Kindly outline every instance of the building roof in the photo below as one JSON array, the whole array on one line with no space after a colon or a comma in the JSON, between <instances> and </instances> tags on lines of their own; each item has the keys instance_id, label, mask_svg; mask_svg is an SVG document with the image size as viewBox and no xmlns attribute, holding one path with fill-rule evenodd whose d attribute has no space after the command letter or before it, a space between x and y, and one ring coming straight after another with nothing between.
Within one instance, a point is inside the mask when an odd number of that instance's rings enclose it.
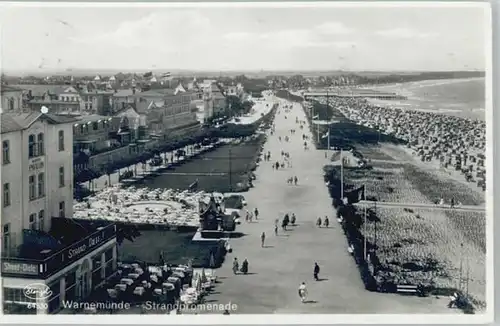
<instances>
[{"instance_id":1,"label":"building roof","mask_svg":"<svg viewBox=\"0 0 500 326\"><path fill-rule=\"evenodd\" d=\"M175 90L173 89L155 89L153 90L149 90L144 92L136 93L135 96L138 97L161 97L175 95Z\"/></svg>"},{"instance_id":2,"label":"building roof","mask_svg":"<svg viewBox=\"0 0 500 326\"><path fill-rule=\"evenodd\" d=\"M3 113L0 115L1 119L0 132L2 134L11 132L20 131L28 128L35 122L41 118L46 118L49 123L56 124L72 123L77 121L74 117L61 115L49 114L44 114L40 112L30 112L28 113Z\"/></svg>"},{"instance_id":3,"label":"building roof","mask_svg":"<svg viewBox=\"0 0 500 326\"><path fill-rule=\"evenodd\" d=\"M8 85L1 85L0 89L1 91L1 93L8 92L17 92L22 91L22 89L17 87L15 87Z\"/></svg>"},{"instance_id":4,"label":"building roof","mask_svg":"<svg viewBox=\"0 0 500 326\"><path fill-rule=\"evenodd\" d=\"M123 108L118 110L113 113L113 116L117 116L121 114L125 113L130 110L132 110L136 113L139 114L137 110L131 105L129 104Z\"/></svg>"},{"instance_id":5,"label":"building roof","mask_svg":"<svg viewBox=\"0 0 500 326\"><path fill-rule=\"evenodd\" d=\"M2 134L21 130L23 129L14 119L11 114L4 113L2 114L1 115L1 120L0 133L2 133Z\"/></svg>"},{"instance_id":6,"label":"building roof","mask_svg":"<svg viewBox=\"0 0 500 326\"><path fill-rule=\"evenodd\" d=\"M120 89L115 93L112 95L115 97L126 97L134 95L133 90L131 89ZM140 93L136 91L136 94Z\"/></svg>"},{"instance_id":7,"label":"building roof","mask_svg":"<svg viewBox=\"0 0 500 326\"><path fill-rule=\"evenodd\" d=\"M226 97L220 92L214 92L213 94L213 98L216 99L223 99Z\"/></svg>"},{"instance_id":8,"label":"building roof","mask_svg":"<svg viewBox=\"0 0 500 326\"><path fill-rule=\"evenodd\" d=\"M29 103L38 104L49 104L47 105L54 104L78 104L81 102L75 101L69 101L55 100L52 99L48 100L30 100Z\"/></svg>"},{"instance_id":9,"label":"building roof","mask_svg":"<svg viewBox=\"0 0 500 326\"><path fill-rule=\"evenodd\" d=\"M20 89L24 91L29 91L31 90L33 96L38 97L44 96L43 95L47 92L54 95L58 95L64 93L64 91L71 85L31 85L25 84L27 85L15 85L15 87Z\"/></svg>"},{"instance_id":10,"label":"building roof","mask_svg":"<svg viewBox=\"0 0 500 326\"><path fill-rule=\"evenodd\" d=\"M95 122L101 120L106 120L110 118L106 116L96 115L98 114L93 114L91 115L85 115L78 118L77 119L75 122L80 123Z\"/></svg>"}]
</instances>

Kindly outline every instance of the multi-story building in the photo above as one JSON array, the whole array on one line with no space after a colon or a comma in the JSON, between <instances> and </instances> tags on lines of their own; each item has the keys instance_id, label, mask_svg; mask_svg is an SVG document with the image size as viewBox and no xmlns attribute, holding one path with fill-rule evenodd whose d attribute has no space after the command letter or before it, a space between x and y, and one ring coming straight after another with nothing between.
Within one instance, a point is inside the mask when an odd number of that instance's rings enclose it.
<instances>
[{"instance_id":1,"label":"multi-story building","mask_svg":"<svg viewBox=\"0 0 500 326\"><path fill-rule=\"evenodd\" d=\"M1 97L1 107L4 112L18 112L22 109L23 99L23 90L19 88L6 85L0 85Z\"/></svg>"},{"instance_id":2,"label":"multi-story building","mask_svg":"<svg viewBox=\"0 0 500 326\"><path fill-rule=\"evenodd\" d=\"M105 280L116 272L116 232L115 225L104 222L94 222L72 219L73 195L73 154L72 148L74 119L70 117L31 112L29 113L4 113L0 115L1 121L0 135L2 147L0 159L1 164L1 202L2 250L1 264L4 313L27 314L45 314L59 311L64 300L73 301L85 299L93 289L104 284Z\"/></svg>"},{"instance_id":3,"label":"multi-story building","mask_svg":"<svg viewBox=\"0 0 500 326\"><path fill-rule=\"evenodd\" d=\"M220 90L216 84L211 84L203 89L203 95L205 120L224 111L227 107L226 97L222 94Z\"/></svg>"},{"instance_id":4,"label":"multi-story building","mask_svg":"<svg viewBox=\"0 0 500 326\"><path fill-rule=\"evenodd\" d=\"M78 90L72 86L56 86L51 89L48 89L40 95L33 95L32 90L28 90L28 98L29 96L28 105L32 112L40 112L42 107L47 107L50 113L78 114L82 114L82 109L81 98Z\"/></svg>"},{"instance_id":5,"label":"multi-story building","mask_svg":"<svg viewBox=\"0 0 500 326\"><path fill-rule=\"evenodd\" d=\"M137 97L135 97L136 91L137 93L141 90L139 90L135 88L132 88L128 89L124 89L116 90L112 96L113 108L113 112L116 112L124 109L129 105L133 105L135 108Z\"/></svg>"},{"instance_id":6,"label":"multi-story building","mask_svg":"<svg viewBox=\"0 0 500 326\"><path fill-rule=\"evenodd\" d=\"M134 156L137 154L134 146L135 142L138 138L139 121L125 115L119 115L112 117L95 115L81 116L76 120L73 126L73 151L75 154L74 168L76 173L89 168L95 170L103 169L107 166Z\"/></svg>"},{"instance_id":7,"label":"multi-story building","mask_svg":"<svg viewBox=\"0 0 500 326\"><path fill-rule=\"evenodd\" d=\"M68 85L21 85L24 92L24 96L26 100L26 107L32 111L39 112L42 107L47 107L50 113L57 114L98 114L105 115L110 114L113 102L112 98L114 91L105 91L96 89L92 84L82 86L78 85L74 86Z\"/></svg>"},{"instance_id":8,"label":"multi-story building","mask_svg":"<svg viewBox=\"0 0 500 326\"><path fill-rule=\"evenodd\" d=\"M187 134L197 131L200 127L195 114L191 109L191 102L194 94L188 92L180 92L176 93L173 89L156 89L135 94L137 101L137 111L146 115L147 117L148 128L158 136L162 136L165 140L171 137L181 136Z\"/></svg>"},{"instance_id":9,"label":"multi-story building","mask_svg":"<svg viewBox=\"0 0 500 326\"><path fill-rule=\"evenodd\" d=\"M91 114L107 115L112 114L113 102L114 91L108 91L84 89L85 90L79 92L82 111Z\"/></svg>"}]
</instances>

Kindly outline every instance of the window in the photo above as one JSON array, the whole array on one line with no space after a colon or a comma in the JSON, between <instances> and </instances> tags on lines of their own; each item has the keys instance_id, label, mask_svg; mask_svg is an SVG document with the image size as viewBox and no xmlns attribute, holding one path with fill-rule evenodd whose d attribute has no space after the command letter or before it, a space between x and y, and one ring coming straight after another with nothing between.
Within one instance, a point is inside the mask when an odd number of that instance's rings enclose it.
<instances>
[{"instance_id":1,"label":"window","mask_svg":"<svg viewBox=\"0 0 500 326\"><path fill-rule=\"evenodd\" d=\"M44 155L44 137L43 133L39 133L37 139L38 137L38 141L37 145L38 151L37 155Z\"/></svg>"},{"instance_id":2,"label":"window","mask_svg":"<svg viewBox=\"0 0 500 326\"><path fill-rule=\"evenodd\" d=\"M3 251L9 253L10 251L10 247L11 243L10 238L10 223L8 223L3 226Z\"/></svg>"},{"instance_id":3,"label":"window","mask_svg":"<svg viewBox=\"0 0 500 326\"><path fill-rule=\"evenodd\" d=\"M3 186L3 207L6 207L10 206L11 202L10 195L10 185L9 183L5 183Z\"/></svg>"},{"instance_id":4,"label":"window","mask_svg":"<svg viewBox=\"0 0 500 326\"><path fill-rule=\"evenodd\" d=\"M58 137L59 145L58 143L59 151L64 151L64 131L62 130L61 129L58 133Z\"/></svg>"},{"instance_id":5,"label":"window","mask_svg":"<svg viewBox=\"0 0 500 326\"><path fill-rule=\"evenodd\" d=\"M64 187L65 185L64 166L63 168L63 166L59 168L59 187Z\"/></svg>"},{"instance_id":6,"label":"window","mask_svg":"<svg viewBox=\"0 0 500 326\"><path fill-rule=\"evenodd\" d=\"M3 164L7 164L10 163L10 149L9 144L10 146L9 140L6 140L2 142L2 150L3 156L2 154L3 160Z\"/></svg>"},{"instance_id":7,"label":"window","mask_svg":"<svg viewBox=\"0 0 500 326\"><path fill-rule=\"evenodd\" d=\"M36 176L32 175L30 176L29 177L29 198L30 200L34 200L36 197L36 190L35 177Z\"/></svg>"},{"instance_id":8,"label":"window","mask_svg":"<svg viewBox=\"0 0 500 326\"><path fill-rule=\"evenodd\" d=\"M32 230L36 230L37 224L36 226L36 222L37 214L35 213L29 215L29 229Z\"/></svg>"},{"instance_id":9,"label":"window","mask_svg":"<svg viewBox=\"0 0 500 326\"><path fill-rule=\"evenodd\" d=\"M45 194L44 174L45 173L40 173L39 175L38 173L38 197L43 197Z\"/></svg>"},{"instance_id":10,"label":"window","mask_svg":"<svg viewBox=\"0 0 500 326\"><path fill-rule=\"evenodd\" d=\"M35 139L35 135L29 135L29 158L32 158L36 156L35 151L36 142Z\"/></svg>"},{"instance_id":11,"label":"window","mask_svg":"<svg viewBox=\"0 0 500 326\"><path fill-rule=\"evenodd\" d=\"M98 122L93 122L92 125L93 130L98 130Z\"/></svg>"},{"instance_id":12,"label":"window","mask_svg":"<svg viewBox=\"0 0 500 326\"><path fill-rule=\"evenodd\" d=\"M84 134L85 129L84 131L84 125L80 125L80 134Z\"/></svg>"},{"instance_id":13,"label":"window","mask_svg":"<svg viewBox=\"0 0 500 326\"><path fill-rule=\"evenodd\" d=\"M22 303L31 302L36 302L36 298L30 298L24 294L24 289L22 288L8 288L4 287L3 290L3 300L7 302L24 302ZM29 309L32 310L36 310L34 309Z\"/></svg>"},{"instance_id":14,"label":"window","mask_svg":"<svg viewBox=\"0 0 500 326\"><path fill-rule=\"evenodd\" d=\"M63 201L59 203L59 217L60 217L64 218L65 216L65 202Z\"/></svg>"},{"instance_id":15,"label":"window","mask_svg":"<svg viewBox=\"0 0 500 326\"><path fill-rule=\"evenodd\" d=\"M9 101L9 110L12 111L15 109L15 102L14 98L10 98Z\"/></svg>"},{"instance_id":16,"label":"window","mask_svg":"<svg viewBox=\"0 0 500 326\"><path fill-rule=\"evenodd\" d=\"M65 299L68 301L72 301L76 299L77 298L76 285L76 271L71 271L73 272L68 273L65 278L66 288L65 293L66 291Z\"/></svg>"},{"instance_id":17,"label":"window","mask_svg":"<svg viewBox=\"0 0 500 326\"><path fill-rule=\"evenodd\" d=\"M48 305L48 312L51 313L59 309L61 305L60 296L60 279L49 285L49 286L51 293L52 293L49 300Z\"/></svg>"},{"instance_id":18,"label":"window","mask_svg":"<svg viewBox=\"0 0 500 326\"><path fill-rule=\"evenodd\" d=\"M100 253L92 258L92 285L96 285L100 284L103 280L101 272L102 267L102 262L101 257L102 259L102 253Z\"/></svg>"},{"instance_id":19,"label":"window","mask_svg":"<svg viewBox=\"0 0 500 326\"><path fill-rule=\"evenodd\" d=\"M38 216L38 229L43 231L45 226L44 223L45 218L45 214L44 210L40 210Z\"/></svg>"}]
</instances>

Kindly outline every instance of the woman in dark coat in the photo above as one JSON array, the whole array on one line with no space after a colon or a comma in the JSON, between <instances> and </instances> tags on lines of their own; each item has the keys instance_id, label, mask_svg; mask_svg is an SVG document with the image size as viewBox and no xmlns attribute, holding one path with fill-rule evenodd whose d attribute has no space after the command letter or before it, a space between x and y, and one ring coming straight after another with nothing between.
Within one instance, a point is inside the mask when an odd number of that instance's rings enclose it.
<instances>
[{"instance_id":1,"label":"woman in dark coat","mask_svg":"<svg viewBox=\"0 0 500 326\"><path fill-rule=\"evenodd\" d=\"M243 274L247 274L248 272L248 262L246 258L242 263L241 270L241 271Z\"/></svg>"},{"instance_id":2,"label":"woman in dark coat","mask_svg":"<svg viewBox=\"0 0 500 326\"><path fill-rule=\"evenodd\" d=\"M286 214L283 219L282 223L282 227L285 231L286 229L286 228L290 221L289 216L290 215Z\"/></svg>"}]
</instances>

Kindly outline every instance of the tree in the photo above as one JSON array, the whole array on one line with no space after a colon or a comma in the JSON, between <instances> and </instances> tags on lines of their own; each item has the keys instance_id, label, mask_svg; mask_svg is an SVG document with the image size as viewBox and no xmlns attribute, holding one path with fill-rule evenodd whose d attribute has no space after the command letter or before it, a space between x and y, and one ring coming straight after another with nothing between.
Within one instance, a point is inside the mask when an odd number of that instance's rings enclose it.
<instances>
[{"instance_id":1,"label":"tree","mask_svg":"<svg viewBox=\"0 0 500 326\"><path fill-rule=\"evenodd\" d=\"M130 241L133 242L137 237L141 235L137 226L133 224L116 223L116 240L119 246L120 245L121 245L125 239Z\"/></svg>"}]
</instances>

